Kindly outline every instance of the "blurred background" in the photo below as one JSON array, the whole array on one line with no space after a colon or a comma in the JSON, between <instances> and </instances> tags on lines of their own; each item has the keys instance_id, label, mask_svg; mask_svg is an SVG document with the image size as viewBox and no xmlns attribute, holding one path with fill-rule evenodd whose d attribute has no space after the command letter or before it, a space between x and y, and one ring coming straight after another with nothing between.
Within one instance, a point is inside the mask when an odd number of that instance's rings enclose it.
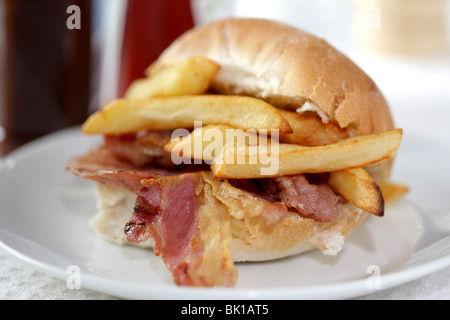
<instances>
[{"instance_id":1,"label":"blurred background","mask_svg":"<svg viewBox=\"0 0 450 320\"><path fill-rule=\"evenodd\" d=\"M405 129L405 136L397 162L408 163L413 159L417 162L415 166L396 165L397 178L421 179L419 188L414 188L411 193L416 198L432 192L442 194L439 199L430 200L429 206L450 208L447 198L449 177L448 169L433 180L423 182L424 170L417 170L417 165L431 167L447 166L450 155L450 0L163 0L0 0L0 155L5 155L24 143L46 134L82 123L88 115L110 100L120 97L131 81L144 75L143 71L175 38L191 27L226 17L262 17L276 20L296 26L323 38L354 60L375 80L390 104L397 126ZM436 183L446 184L447 188L435 190Z\"/></svg>"},{"instance_id":2,"label":"blurred background","mask_svg":"<svg viewBox=\"0 0 450 320\"><path fill-rule=\"evenodd\" d=\"M363 67L387 93L426 91L430 94L450 91L449 49L450 37L449 0L182 0L0 0L0 154L5 154L24 143L51 132L81 123L89 113L122 94L132 80L143 76L143 70L178 36L191 27L226 17L263 17L281 21L298 27L324 38L334 46L348 55Z\"/></svg>"}]
</instances>

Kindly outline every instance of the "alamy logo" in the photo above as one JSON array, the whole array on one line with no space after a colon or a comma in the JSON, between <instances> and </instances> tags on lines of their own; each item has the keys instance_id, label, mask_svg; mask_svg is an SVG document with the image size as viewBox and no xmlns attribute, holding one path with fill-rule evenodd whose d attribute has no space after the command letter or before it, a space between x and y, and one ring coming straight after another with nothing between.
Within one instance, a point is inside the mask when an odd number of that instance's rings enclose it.
<instances>
[{"instance_id":1,"label":"alamy logo","mask_svg":"<svg viewBox=\"0 0 450 320\"><path fill-rule=\"evenodd\" d=\"M81 29L81 11L79 6L75 5L71 5L67 7L66 13L71 15L67 18L66 23L66 25L69 30L77 29Z\"/></svg>"},{"instance_id":2,"label":"alamy logo","mask_svg":"<svg viewBox=\"0 0 450 320\"><path fill-rule=\"evenodd\" d=\"M379 266L377 265L369 265L366 270L367 274L372 274L368 277L366 282L368 289L381 289L381 270Z\"/></svg>"},{"instance_id":3,"label":"alamy logo","mask_svg":"<svg viewBox=\"0 0 450 320\"><path fill-rule=\"evenodd\" d=\"M69 265L65 272L69 274L67 278L66 283L68 289L81 289L81 270L79 266L75 265Z\"/></svg>"},{"instance_id":4,"label":"alamy logo","mask_svg":"<svg viewBox=\"0 0 450 320\"><path fill-rule=\"evenodd\" d=\"M222 130L218 128L204 128L201 121L194 121L194 130L191 134L187 129L178 129L173 131L171 141L188 138L188 143L182 143L171 151L171 159L174 164L192 164L190 163L198 164L204 161L208 164L214 163L217 164L248 164L250 165L259 163L262 165L260 170L262 175L273 175L277 173L279 169L279 129L254 131L256 130L230 129Z\"/></svg>"}]
</instances>

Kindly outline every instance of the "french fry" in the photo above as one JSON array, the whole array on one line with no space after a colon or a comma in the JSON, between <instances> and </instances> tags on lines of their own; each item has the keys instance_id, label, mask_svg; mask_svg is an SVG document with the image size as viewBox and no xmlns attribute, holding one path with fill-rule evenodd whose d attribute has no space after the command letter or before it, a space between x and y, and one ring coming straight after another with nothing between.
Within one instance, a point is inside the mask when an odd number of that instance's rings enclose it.
<instances>
[{"instance_id":1,"label":"french fry","mask_svg":"<svg viewBox=\"0 0 450 320\"><path fill-rule=\"evenodd\" d=\"M256 144L258 139L256 131L252 130L248 130L244 132L244 130L225 125L210 125L202 127L196 128L189 134L185 136L175 137L165 144L164 149L165 151L182 158L198 159L210 163L221 153L227 139L237 140L243 143L252 144Z\"/></svg>"},{"instance_id":2,"label":"french fry","mask_svg":"<svg viewBox=\"0 0 450 320\"><path fill-rule=\"evenodd\" d=\"M195 56L176 62L175 64L164 67L146 78L136 80L132 82L125 94L125 98L130 99L146 99L151 97L189 95L201 94L207 91L212 81L220 68L220 65L205 57L201 56Z\"/></svg>"},{"instance_id":3,"label":"french fry","mask_svg":"<svg viewBox=\"0 0 450 320\"><path fill-rule=\"evenodd\" d=\"M291 128L288 123L279 113L275 107L259 99L241 96L209 95L196 95L194 96L163 97L144 100L126 99L119 99L107 105L101 110L91 115L82 126L82 132L86 134L114 134L134 132L144 129L161 130L168 130L180 128L192 128L197 120L204 125L213 124L224 124L243 129L267 130L278 129L282 132L290 132Z\"/></svg>"},{"instance_id":4,"label":"french fry","mask_svg":"<svg viewBox=\"0 0 450 320\"><path fill-rule=\"evenodd\" d=\"M286 133L280 134L279 141L285 143L298 144L304 146L317 146L331 144L347 138L349 137L347 130L341 127L335 122L323 123L322 119L314 114L298 113L294 111L279 109L280 114L288 121L293 131L292 133Z\"/></svg>"},{"instance_id":5,"label":"french fry","mask_svg":"<svg viewBox=\"0 0 450 320\"><path fill-rule=\"evenodd\" d=\"M403 133L401 129L395 129L386 132L355 137L346 139L334 144L314 147L307 147L291 144L279 144L279 148L270 148L270 154L267 154L267 158L271 159L271 164L277 165L278 169L269 175L263 173L266 166L261 160L251 161L254 154L262 154L256 149L261 146L239 146L235 144L229 144L225 145L220 155L214 159L210 167L216 177L225 178L255 178L290 175L304 173L315 173L328 172L371 165L393 157L400 144ZM243 157L245 161L236 161Z\"/></svg>"},{"instance_id":6,"label":"french fry","mask_svg":"<svg viewBox=\"0 0 450 320\"><path fill-rule=\"evenodd\" d=\"M217 139L218 136L225 137L227 129L232 129L233 127L222 125L211 125L194 129L189 135L172 138L169 142L165 144L164 149L166 151L180 157L203 160L207 162L212 162L217 155L216 152L218 149L220 154L224 144L223 139ZM207 152L208 146L211 146L211 152Z\"/></svg>"},{"instance_id":7,"label":"french fry","mask_svg":"<svg viewBox=\"0 0 450 320\"><path fill-rule=\"evenodd\" d=\"M331 188L345 199L357 207L377 216L384 216L384 199L381 191L379 187L366 171L362 168L353 168L330 172L328 182Z\"/></svg>"}]
</instances>

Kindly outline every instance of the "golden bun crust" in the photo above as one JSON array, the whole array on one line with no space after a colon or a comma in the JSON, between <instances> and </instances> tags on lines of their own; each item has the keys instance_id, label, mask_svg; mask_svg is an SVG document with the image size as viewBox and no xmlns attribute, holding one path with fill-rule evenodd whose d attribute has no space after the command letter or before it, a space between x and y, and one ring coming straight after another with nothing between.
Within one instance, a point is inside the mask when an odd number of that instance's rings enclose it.
<instances>
[{"instance_id":1,"label":"golden bun crust","mask_svg":"<svg viewBox=\"0 0 450 320\"><path fill-rule=\"evenodd\" d=\"M264 99L278 107L293 109L301 108L307 101L306 110L315 109L325 121L335 121L340 127L352 129L352 135L358 135L382 132L393 128L393 123L387 103L374 82L354 63L323 40L290 26L269 20L252 18L244 19L237 19L222 20L189 30L170 45L149 69L149 73L162 66L190 56L200 55L205 56L220 64L221 68L213 83L213 89L219 93L248 95Z\"/></svg>"},{"instance_id":2,"label":"golden bun crust","mask_svg":"<svg viewBox=\"0 0 450 320\"><path fill-rule=\"evenodd\" d=\"M257 217L241 220L231 219L232 233L233 237L230 243L230 250L234 261L240 262L251 261L263 261L276 259L296 255L316 249L320 249L325 255L335 256L342 250L347 237L360 223L366 219L369 214L355 207L349 203L339 205L340 214L340 218L334 221L326 223L300 217L297 213L292 213L282 218L275 226L268 226L262 219Z\"/></svg>"}]
</instances>

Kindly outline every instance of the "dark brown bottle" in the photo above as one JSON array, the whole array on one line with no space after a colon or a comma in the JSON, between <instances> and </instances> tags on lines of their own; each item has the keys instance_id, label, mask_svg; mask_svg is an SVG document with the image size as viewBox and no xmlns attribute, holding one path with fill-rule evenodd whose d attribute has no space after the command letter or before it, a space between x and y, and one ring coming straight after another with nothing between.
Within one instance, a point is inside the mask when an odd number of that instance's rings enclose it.
<instances>
[{"instance_id":1,"label":"dark brown bottle","mask_svg":"<svg viewBox=\"0 0 450 320\"><path fill-rule=\"evenodd\" d=\"M4 18L0 22L4 38L0 39L2 50L0 57L0 124L6 135L0 143L0 155L4 155L22 144L48 133L81 123L87 118L90 93L90 60L91 0L1 0L3 4ZM74 12L67 10L72 4L79 8L77 29L72 21Z\"/></svg>"}]
</instances>

